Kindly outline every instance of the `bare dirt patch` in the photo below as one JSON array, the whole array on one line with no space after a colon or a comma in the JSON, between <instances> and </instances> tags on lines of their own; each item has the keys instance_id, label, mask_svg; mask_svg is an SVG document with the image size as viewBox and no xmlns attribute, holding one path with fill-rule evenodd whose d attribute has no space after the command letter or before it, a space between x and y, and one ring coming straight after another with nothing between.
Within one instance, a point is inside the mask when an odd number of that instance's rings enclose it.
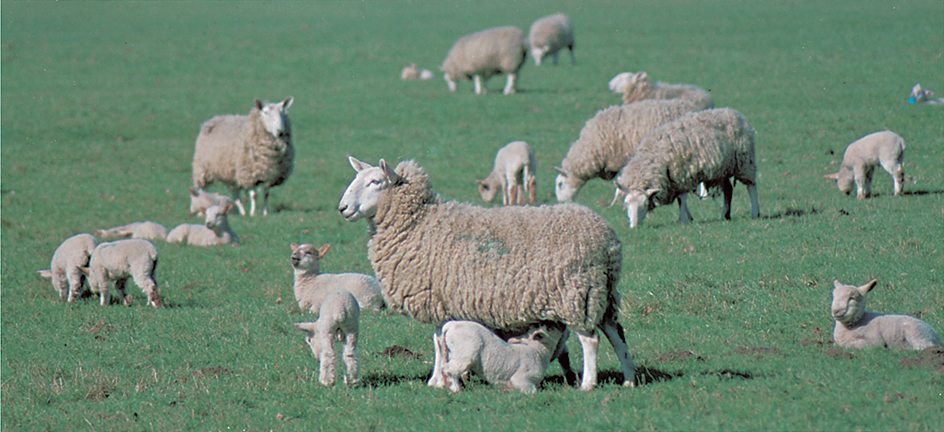
<instances>
[{"instance_id":1,"label":"bare dirt patch","mask_svg":"<svg viewBox=\"0 0 944 432\"><path fill-rule=\"evenodd\" d=\"M903 356L900 358L900 362L903 367L930 369L934 369L937 374L944 374L944 347L928 347L921 351L919 357Z\"/></svg>"}]
</instances>

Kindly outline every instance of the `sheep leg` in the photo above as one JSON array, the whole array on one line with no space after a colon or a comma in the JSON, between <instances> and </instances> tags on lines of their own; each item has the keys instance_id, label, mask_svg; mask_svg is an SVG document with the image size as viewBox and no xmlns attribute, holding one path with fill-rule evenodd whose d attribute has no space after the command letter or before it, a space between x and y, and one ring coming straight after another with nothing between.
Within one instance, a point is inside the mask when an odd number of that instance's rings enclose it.
<instances>
[{"instance_id":1,"label":"sheep leg","mask_svg":"<svg viewBox=\"0 0 944 432\"><path fill-rule=\"evenodd\" d=\"M85 281L85 276L77 267L72 271L67 274L68 286L64 286L66 281L62 281L62 285L58 287L60 291L60 298L64 301L72 302L81 295Z\"/></svg>"},{"instance_id":2,"label":"sheep leg","mask_svg":"<svg viewBox=\"0 0 944 432\"><path fill-rule=\"evenodd\" d=\"M560 339L551 360L556 359L559 363L564 375L565 380L568 385L573 386L577 386L577 376L573 369L569 359L569 351L566 344L567 340L569 337L569 332L565 332L564 336Z\"/></svg>"},{"instance_id":3,"label":"sheep leg","mask_svg":"<svg viewBox=\"0 0 944 432\"><path fill-rule=\"evenodd\" d=\"M343 349L343 358L346 368L344 379L345 384L349 386L356 386L359 380L359 363L357 353L358 333L347 333L345 336L345 341Z\"/></svg>"},{"instance_id":4,"label":"sheep leg","mask_svg":"<svg viewBox=\"0 0 944 432\"><path fill-rule=\"evenodd\" d=\"M751 208L752 208L751 212L752 218L759 218L759 207L757 193L757 189L756 184L747 184L747 188L751 201Z\"/></svg>"},{"instance_id":5,"label":"sheep leg","mask_svg":"<svg viewBox=\"0 0 944 432\"><path fill-rule=\"evenodd\" d=\"M250 210L249 215L251 216L255 216L256 212L256 206L257 190L255 189L251 189L248 191L248 195L250 200Z\"/></svg>"},{"instance_id":6,"label":"sheep leg","mask_svg":"<svg viewBox=\"0 0 944 432\"><path fill-rule=\"evenodd\" d=\"M126 288L127 278L123 278L115 280L115 286L120 295L124 305L129 307L132 306L132 297L126 293Z\"/></svg>"},{"instance_id":7,"label":"sheep leg","mask_svg":"<svg viewBox=\"0 0 944 432\"><path fill-rule=\"evenodd\" d=\"M903 189L904 177L904 171L900 163L884 164L883 162L882 167L892 176L894 183L894 193L896 196L901 194Z\"/></svg>"},{"instance_id":8,"label":"sheep leg","mask_svg":"<svg viewBox=\"0 0 944 432\"><path fill-rule=\"evenodd\" d=\"M65 302L67 301L72 302L71 288L70 288L73 284L70 279L71 279L71 271L67 278L62 277L62 275L58 274L56 270L52 270L52 277L51 275L53 285L59 293L61 302Z\"/></svg>"},{"instance_id":9,"label":"sheep leg","mask_svg":"<svg viewBox=\"0 0 944 432\"><path fill-rule=\"evenodd\" d=\"M860 165L854 168L854 177L857 188L857 199L861 200L870 196L870 191L871 177L873 169L872 167L865 167Z\"/></svg>"},{"instance_id":10,"label":"sheep leg","mask_svg":"<svg viewBox=\"0 0 944 432\"><path fill-rule=\"evenodd\" d=\"M246 215L246 212L240 199L240 194L241 190L237 187L232 187L231 189L232 191L231 196L237 207L239 209L240 215Z\"/></svg>"},{"instance_id":11,"label":"sheep leg","mask_svg":"<svg viewBox=\"0 0 944 432\"><path fill-rule=\"evenodd\" d=\"M689 211L686 202L687 194L681 194L677 199L679 207L679 214L678 223L682 224L686 224L692 222L693 220L692 216Z\"/></svg>"},{"instance_id":12,"label":"sheep leg","mask_svg":"<svg viewBox=\"0 0 944 432\"><path fill-rule=\"evenodd\" d=\"M506 85L503 91L503 94L506 95L514 94L516 90L515 89L515 84L516 74L510 73L512 74L508 74Z\"/></svg>"},{"instance_id":13,"label":"sheep leg","mask_svg":"<svg viewBox=\"0 0 944 432\"><path fill-rule=\"evenodd\" d=\"M262 215L265 216L267 215L267 208L269 196L270 191L268 187L263 187L263 192Z\"/></svg>"},{"instance_id":14,"label":"sheep leg","mask_svg":"<svg viewBox=\"0 0 944 432\"><path fill-rule=\"evenodd\" d=\"M519 196L518 194L519 190L519 186L516 179L514 174L510 174L506 180L507 184L507 188L508 196L507 205L513 205L518 204Z\"/></svg>"},{"instance_id":15,"label":"sheep leg","mask_svg":"<svg viewBox=\"0 0 944 432\"><path fill-rule=\"evenodd\" d=\"M590 333L578 332L577 333L583 349L584 367L582 381L579 389L586 391L591 390L597 385L597 359L599 338L595 331Z\"/></svg>"},{"instance_id":16,"label":"sheep leg","mask_svg":"<svg viewBox=\"0 0 944 432\"><path fill-rule=\"evenodd\" d=\"M571 45L567 48L569 48L570 58L571 56L572 65L576 65L576 62L574 52L574 47L575 46Z\"/></svg>"},{"instance_id":17,"label":"sheep leg","mask_svg":"<svg viewBox=\"0 0 944 432\"><path fill-rule=\"evenodd\" d=\"M725 220L731 220L731 203L733 195L733 187L731 183L728 179L723 179L720 184L722 189L723 197L723 208L722 215Z\"/></svg>"},{"instance_id":18,"label":"sheep leg","mask_svg":"<svg viewBox=\"0 0 944 432\"><path fill-rule=\"evenodd\" d=\"M475 94L479 95L480 94L484 94L485 90L482 84L482 80L480 75L477 74L473 76L473 79L475 87Z\"/></svg>"},{"instance_id":19,"label":"sheep leg","mask_svg":"<svg viewBox=\"0 0 944 432\"><path fill-rule=\"evenodd\" d=\"M136 285L145 293L148 298L147 304L156 308L160 307L160 298L158 294L158 285L153 275L156 265L156 261L154 261L149 269L136 269L134 279ZM126 305L130 305L130 296L128 296Z\"/></svg>"},{"instance_id":20,"label":"sheep leg","mask_svg":"<svg viewBox=\"0 0 944 432\"><path fill-rule=\"evenodd\" d=\"M103 306L107 305L109 297L109 284L110 283L106 282L99 285L100 305Z\"/></svg>"},{"instance_id":21,"label":"sheep leg","mask_svg":"<svg viewBox=\"0 0 944 432\"><path fill-rule=\"evenodd\" d=\"M617 322L608 319L603 321L600 327L603 332L613 347L619 359L624 376L624 386L635 387L635 369L633 360L628 350L623 329Z\"/></svg>"},{"instance_id":22,"label":"sheep leg","mask_svg":"<svg viewBox=\"0 0 944 432\"><path fill-rule=\"evenodd\" d=\"M428 382L428 386L433 387L440 388L445 385L444 379L442 373L442 367L443 357L441 343L441 339L437 332L432 335L434 351L434 368L431 376Z\"/></svg>"},{"instance_id":23,"label":"sheep leg","mask_svg":"<svg viewBox=\"0 0 944 432\"><path fill-rule=\"evenodd\" d=\"M531 174L528 164L524 166L523 182L525 191L527 191L529 203L533 205L535 203L536 195L536 179L532 172Z\"/></svg>"},{"instance_id":24,"label":"sheep leg","mask_svg":"<svg viewBox=\"0 0 944 432\"><path fill-rule=\"evenodd\" d=\"M333 344L333 338L326 332L318 333L317 337L320 339L321 349L319 360L320 364L319 381L326 386L332 386L335 381L335 354Z\"/></svg>"}]
</instances>

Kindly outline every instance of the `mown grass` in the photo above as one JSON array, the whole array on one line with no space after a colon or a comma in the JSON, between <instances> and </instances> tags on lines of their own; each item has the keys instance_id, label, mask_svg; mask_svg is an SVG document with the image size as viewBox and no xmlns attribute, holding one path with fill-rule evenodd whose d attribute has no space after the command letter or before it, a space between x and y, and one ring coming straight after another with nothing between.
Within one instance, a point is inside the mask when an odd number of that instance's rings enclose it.
<instances>
[{"instance_id":1,"label":"mown grass","mask_svg":"<svg viewBox=\"0 0 944 432\"><path fill-rule=\"evenodd\" d=\"M833 278L852 283L881 280L870 301L873 309L917 315L944 332L944 157L944 116L940 107L907 105L907 92L916 83L944 92L944 5L935 1L742 3L677 0L666 2L296 2L2 3L2 100L2 307L2 428L10 430L108 430L197 429L530 430L693 429L940 430L944 424L944 377L932 369L903 367L901 359L918 355L871 349L843 355L830 350L829 300ZM496 149L513 140L527 140L538 154L540 202L554 203L551 166L558 165L582 126L596 111L619 102L605 87L618 72L645 70L660 81L693 83L712 92L717 105L740 110L756 128L762 219L750 220L745 189L735 188L733 221L720 221L720 201L692 202L696 224L678 227L674 207L655 209L641 229L629 230L625 212L608 206L613 186L600 180L589 183L578 199L610 221L624 243L621 319L639 371L639 388L620 388L618 363L608 343L601 344L602 385L588 394L565 386L558 365L552 365L543 390L534 395L509 394L476 380L458 396L427 387L433 326L395 315L365 313L361 325L363 388L320 387L316 362L291 323L312 318L293 308L288 243L333 243L323 269L370 273L364 223L347 223L336 212L337 201L353 174L344 157L348 153L367 161L417 159L445 198L477 202L473 180L488 175ZM93 299L65 305L35 270L47 268L53 250L70 235L145 219L171 226L194 220L186 216L193 142L201 122L219 113L245 114L255 97L278 101L290 94L297 156L294 175L273 193L267 218L232 217L242 246L204 249L157 243L161 257L157 275L168 308L145 310L143 295L132 286L136 306L100 308ZM400 82L399 70L410 62L434 70L457 36L500 24L527 28L533 19L558 11L569 14L577 26L577 65L523 67L518 95L503 97L496 79L485 96L474 96L467 82L451 95L442 81ZM906 172L917 180L894 198L888 174L876 172L875 198L863 201L842 195L822 175L833 171L847 143L885 127L902 135L907 143ZM383 355L392 346L405 347L419 357ZM571 341L575 365L581 362L578 344Z\"/></svg>"}]
</instances>

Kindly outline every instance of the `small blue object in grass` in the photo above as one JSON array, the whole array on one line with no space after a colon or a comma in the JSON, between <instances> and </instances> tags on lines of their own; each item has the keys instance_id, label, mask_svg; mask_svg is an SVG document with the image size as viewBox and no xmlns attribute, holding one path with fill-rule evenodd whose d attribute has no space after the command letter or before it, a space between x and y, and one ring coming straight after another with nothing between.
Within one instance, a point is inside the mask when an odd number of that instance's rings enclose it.
<instances>
[{"instance_id":1,"label":"small blue object in grass","mask_svg":"<svg viewBox=\"0 0 944 432\"><path fill-rule=\"evenodd\" d=\"M915 102L915 98L914 97L910 97L909 99L909 103L912 104L916 103Z\"/></svg>"}]
</instances>

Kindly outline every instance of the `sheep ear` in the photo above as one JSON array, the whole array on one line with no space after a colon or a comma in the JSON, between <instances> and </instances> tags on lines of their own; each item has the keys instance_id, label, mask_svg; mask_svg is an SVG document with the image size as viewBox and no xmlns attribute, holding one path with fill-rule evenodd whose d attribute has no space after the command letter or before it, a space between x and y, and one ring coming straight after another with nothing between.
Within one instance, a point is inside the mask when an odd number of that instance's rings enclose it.
<instances>
[{"instance_id":1,"label":"sheep ear","mask_svg":"<svg viewBox=\"0 0 944 432\"><path fill-rule=\"evenodd\" d=\"M198 194L194 189L193 187L190 187L189 190L190 195L197 198Z\"/></svg>"},{"instance_id":2,"label":"sheep ear","mask_svg":"<svg viewBox=\"0 0 944 432\"><path fill-rule=\"evenodd\" d=\"M321 259L324 257L330 248L330 244L327 244L327 243L318 249L318 258Z\"/></svg>"},{"instance_id":3,"label":"sheep ear","mask_svg":"<svg viewBox=\"0 0 944 432\"><path fill-rule=\"evenodd\" d=\"M655 188L651 188L646 190L645 194L648 200L648 198L650 198L657 193L660 192L660 189Z\"/></svg>"},{"instance_id":4,"label":"sheep ear","mask_svg":"<svg viewBox=\"0 0 944 432\"><path fill-rule=\"evenodd\" d=\"M858 289L862 294L866 294L870 292L877 284L877 280L873 279L865 285L858 287Z\"/></svg>"},{"instance_id":5,"label":"sheep ear","mask_svg":"<svg viewBox=\"0 0 944 432\"><path fill-rule=\"evenodd\" d=\"M133 232L126 232L124 233L120 233L120 236L125 239L130 238L133 236Z\"/></svg>"},{"instance_id":6,"label":"sheep ear","mask_svg":"<svg viewBox=\"0 0 944 432\"><path fill-rule=\"evenodd\" d=\"M52 278L53 275L51 270L41 270L37 271L37 273L40 277L47 278Z\"/></svg>"},{"instance_id":7,"label":"sheep ear","mask_svg":"<svg viewBox=\"0 0 944 432\"><path fill-rule=\"evenodd\" d=\"M299 245L295 243L291 243L290 246L290 247L293 253L294 252L299 248Z\"/></svg>"},{"instance_id":8,"label":"sheep ear","mask_svg":"<svg viewBox=\"0 0 944 432\"><path fill-rule=\"evenodd\" d=\"M531 335L531 339L537 342L540 342L548 337L548 335L546 331L542 329L536 331Z\"/></svg>"},{"instance_id":9,"label":"sheep ear","mask_svg":"<svg viewBox=\"0 0 944 432\"><path fill-rule=\"evenodd\" d=\"M843 285L837 280L834 280L834 288L838 288Z\"/></svg>"},{"instance_id":10,"label":"sheep ear","mask_svg":"<svg viewBox=\"0 0 944 432\"><path fill-rule=\"evenodd\" d=\"M396 173L395 170L388 165L387 164L384 159L380 159L380 167L383 171L389 182L394 184L399 181L399 177Z\"/></svg>"},{"instance_id":11,"label":"sheep ear","mask_svg":"<svg viewBox=\"0 0 944 432\"><path fill-rule=\"evenodd\" d=\"M78 267L78 268L81 272L87 276L91 275L90 274L90 268L88 267Z\"/></svg>"},{"instance_id":12,"label":"sheep ear","mask_svg":"<svg viewBox=\"0 0 944 432\"><path fill-rule=\"evenodd\" d=\"M647 79L647 73L643 71L641 71L632 76L632 82L635 83L643 81Z\"/></svg>"},{"instance_id":13,"label":"sheep ear","mask_svg":"<svg viewBox=\"0 0 944 432\"><path fill-rule=\"evenodd\" d=\"M568 176L570 175L564 170L560 167L553 166L552 169L563 175Z\"/></svg>"},{"instance_id":14,"label":"sheep ear","mask_svg":"<svg viewBox=\"0 0 944 432\"><path fill-rule=\"evenodd\" d=\"M228 203L223 206L222 212L225 216L225 214L229 214L232 209L233 209L233 205Z\"/></svg>"},{"instance_id":15,"label":"sheep ear","mask_svg":"<svg viewBox=\"0 0 944 432\"><path fill-rule=\"evenodd\" d=\"M834 180L838 180L838 171L837 173L829 174L823 176L824 178Z\"/></svg>"},{"instance_id":16,"label":"sheep ear","mask_svg":"<svg viewBox=\"0 0 944 432\"><path fill-rule=\"evenodd\" d=\"M290 96L281 102L283 112L284 111L287 111L292 104L293 102L293 98L294 97Z\"/></svg>"},{"instance_id":17,"label":"sheep ear","mask_svg":"<svg viewBox=\"0 0 944 432\"><path fill-rule=\"evenodd\" d=\"M262 101L259 99L255 99L254 102L256 109L262 109L263 105Z\"/></svg>"},{"instance_id":18,"label":"sheep ear","mask_svg":"<svg viewBox=\"0 0 944 432\"><path fill-rule=\"evenodd\" d=\"M198 214L205 214L206 212L206 207L199 207L197 211Z\"/></svg>"},{"instance_id":19,"label":"sheep ear","mask_svg":"<svg viewBox=\"0 0 944 432\"><path fill-rule=\"evenodd\" d=\"M295 323L294 326L297 329L307 333L312 334L317 332L317 326L315 322L302 322L300 323Z\"/></svg>"},{"instance_id":20,"label":"sheep ear","mask_svg":"<svg viewBox=\"0 0 944 432\"><path fill-rule=\"evenodd\" d=\"M355 158L352 156L348 155L349 162L356 172L360 172L372 168L372 166Z\"/></svg>"}]
</instances>

